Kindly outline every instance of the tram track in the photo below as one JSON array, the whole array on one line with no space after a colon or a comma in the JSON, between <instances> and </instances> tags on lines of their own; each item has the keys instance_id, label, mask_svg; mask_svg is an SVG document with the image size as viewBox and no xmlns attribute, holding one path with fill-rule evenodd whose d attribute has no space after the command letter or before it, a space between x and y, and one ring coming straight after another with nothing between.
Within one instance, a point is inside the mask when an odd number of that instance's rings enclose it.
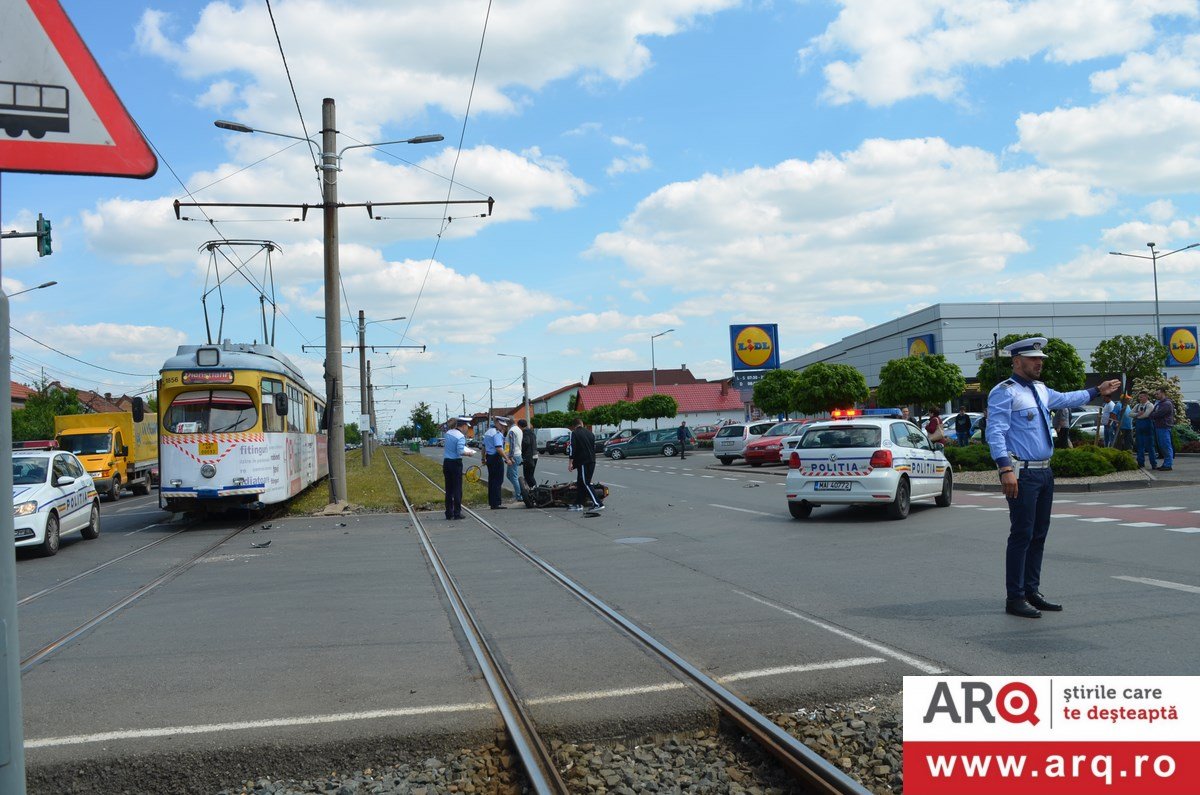
<instances>
[{"instance_id":1,"label":"tram track","mask_svg":"<svg viewBox=\"0 0 1200 795\"><path fill-rule=\"evenodd\" d=\"M25 674L82 636L122 611L156 589L183 574L210 553L260 521L256 519L243 524L184 560L173 565L159 575L97 613L79 625L24 657L20 661L20 674ZM27 604L95 573L177 536L191 528L184 528L176 532L124 554L27 597L19 602L18 606Z\"/></svg>"},{"instance_id":2,"label":"tram track","mask_svg":"<svg viewBox=\"0 0 1200 795\"><path fill-rule=\"evenodd\" d=\"M496 536L513 551L665 664L679 678L711 701L723 716L777 761L807 792L843 795L868 795L866 789L662 642L499 529L474 510L464 508L465 512ZM391 458L384 452L385 457L409 514L464 633L483 670L512 742L536 792L540 794L568 792L550 758L549 768L553 775L547 775L544 750L547 746L521 704L521 699L504 676L496 652L489 647L454 580L445 567L419 517L409 501ZM417 467L405 461L411 469L440 491L440 486Z\"/></svg>"}]
</instances>

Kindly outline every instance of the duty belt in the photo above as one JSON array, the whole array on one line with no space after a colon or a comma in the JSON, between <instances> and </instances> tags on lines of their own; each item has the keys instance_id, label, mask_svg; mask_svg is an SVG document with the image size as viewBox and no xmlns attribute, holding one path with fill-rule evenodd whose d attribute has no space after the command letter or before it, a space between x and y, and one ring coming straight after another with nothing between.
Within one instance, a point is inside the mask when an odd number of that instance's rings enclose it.
<instances>
[{"instance_id":1,"label":"duty belt","mask_svg":"<svg viewBox=\"0 0 1200 795\"><path fill-rule=\"evenodd\" d=\"M1050 468L1050 459L1042 460L1024 460L1018 459L1014 456L1010 456L1014 462L1015 468L1024 469L1045 469Z\"/></svg>"}]
</instances>

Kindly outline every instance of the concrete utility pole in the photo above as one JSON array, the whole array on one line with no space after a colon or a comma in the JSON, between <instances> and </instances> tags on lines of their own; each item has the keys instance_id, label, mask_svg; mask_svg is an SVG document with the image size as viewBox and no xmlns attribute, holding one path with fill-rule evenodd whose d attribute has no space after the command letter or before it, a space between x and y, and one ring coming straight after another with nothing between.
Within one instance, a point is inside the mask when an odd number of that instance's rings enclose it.
<instances>
[{"instance_id":1,"label":"concrete utility pole","mask_svg":"<svg viewBox=\"0 0 1200 795\"><path fill-rule=\"evenodd\" d=\"M324 284L326 340L325 377L329 421L327 446L329 469L330 502L335 505L347 502L345 441L342 386L340 295L337 175L339 167L336 144L336 123L335 104L333 98L324 98L322 108L321 181L322 187L324 238Z\"/></svg>"},{"instance_id":2,"label":"concrete utility pole","mask_svg":"<svg viewBox=\"0 0 1200 795\"><path fill-rule=\"evenodd\" d=\"M365 316L364 311L360 309L358 313L358 339L360 383L360 425L362 422L361 417L369 417L370 392L369 379L369 364L366 358L365 329ZM369 435L370 428L359 428L362 435L362 462L364 469L369 468L371 461L371 455Z\"/></svg>"}]
</instances>

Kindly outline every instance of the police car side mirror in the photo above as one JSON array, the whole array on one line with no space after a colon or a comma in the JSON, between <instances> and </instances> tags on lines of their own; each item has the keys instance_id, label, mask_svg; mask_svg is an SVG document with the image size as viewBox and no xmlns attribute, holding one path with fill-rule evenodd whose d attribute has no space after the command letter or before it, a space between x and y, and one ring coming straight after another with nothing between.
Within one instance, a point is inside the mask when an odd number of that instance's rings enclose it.
<instances>
[{"instance_id":1,"label":"police car side mirror","mask_svg":"<svg viewBox=\"0 0 1200 795\"><path fill-rule=\"evenodd\" d=\"M55 485L58 487L64 487L72 485L75 481L75 478L68 476L59 476L55 481Z\"/></svg>"},{"instance_id":2,"label":"police car side mirror","mask_svg":"<svg viewBox=\"0 0 1200 795\"><path fill-rule=\"evenodd\" d=\"M933 449L936 451L945 451L945 444L941 443L942 442L938 442L933 444Z\"/></svg>"}]
</instances>

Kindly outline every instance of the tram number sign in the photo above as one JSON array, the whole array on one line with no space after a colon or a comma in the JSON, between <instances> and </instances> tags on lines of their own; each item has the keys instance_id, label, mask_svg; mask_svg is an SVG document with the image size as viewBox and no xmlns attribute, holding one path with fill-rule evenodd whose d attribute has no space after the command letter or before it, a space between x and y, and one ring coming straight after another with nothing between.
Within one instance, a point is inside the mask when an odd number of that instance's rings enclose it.
<instances>
[{"instance_id":1,"label":"tram number sign","mask_svg":"<svg viewBox=\"0 0 1200 795\"><path fill-rule=\"evenodd\" d=\"M215 442L200 442L198 445L198 454L202 456L213 456L218 454L218 444Z\"/></svg>"}]
</instances>

